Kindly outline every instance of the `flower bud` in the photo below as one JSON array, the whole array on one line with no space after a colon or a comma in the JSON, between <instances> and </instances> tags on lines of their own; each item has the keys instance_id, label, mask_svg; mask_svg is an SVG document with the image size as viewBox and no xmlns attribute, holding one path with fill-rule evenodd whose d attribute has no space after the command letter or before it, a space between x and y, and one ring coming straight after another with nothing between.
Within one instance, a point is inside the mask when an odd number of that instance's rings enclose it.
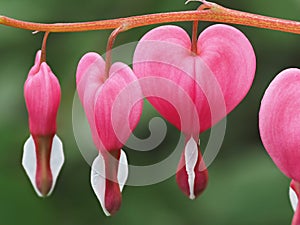
<instances>
[{"instance_id":1,"label":"flower bud","mask_svg":"<svg viewBox=\"0 0 300 225\"><path fill-rule=\"evenodd\" d=\"M37 52L34 66L31 68L24 86L24 94L29 120L29 129L31 135L24 145L24 150L22 162L24 168L32 183L35 190L39 196L45 196L50 195L54 187L58 175L64 162L64 158L61 140L56 135L56 118L61 96L60 86L58 80L49 67L45 62L40 63L41 51Z\"/></svg>"}]
</instances>

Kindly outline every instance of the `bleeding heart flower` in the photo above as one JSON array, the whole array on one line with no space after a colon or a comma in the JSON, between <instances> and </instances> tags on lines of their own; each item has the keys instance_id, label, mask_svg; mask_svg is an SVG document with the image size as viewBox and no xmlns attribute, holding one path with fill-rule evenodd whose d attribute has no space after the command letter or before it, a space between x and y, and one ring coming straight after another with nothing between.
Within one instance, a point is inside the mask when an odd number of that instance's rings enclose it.
<instances>
[{"instance_id":1,"label":"bleeding heart flower","mask_svg":"<svg viewBox=\"0 0 300 225\"><path fill-rule=\"evenodd\" d=\"M116 63L111 66L108 79L105 73L105 63L101 56L95 53L88 53L83 56L78 65L76 77L77 87L78 94L85 111L91 130L94 143L99 152L99 156L93 161L91 172L91 183L95 193L106 215L110 215L116 212L119 208L121 204L121 192L128 176L128 165L125 152L121 149L138 123L142 112L142 93L136 77L130 68L126 65L122 63Z\"/></svg>"},{"instance_id":2,"label":"bleeding heart flower","mask_svg":"<svg viewBox=\"0 0 300 225\"><path fill-rule=\"evenodd\" d=\"M291 185L292 191L296 192L296 197L299 198L300 190L300 150L299 152L300 141L300 69L292 68L283 71L279 74L276 77L271 83L267 89L262 100L259 115L259 126L261 139L268 153L278 168L288 177L292 179ZM295 225L300 225L300 209L298 204L292 224Z\"/></svg>"},{"instance_id":3,"label":"bleeding heart flower","mask_svg":"<svg viewBox=\"0 0 300 225\"><path fill-rule=\"evenodd\" d=\"M145 34L138 44L134 54L133 65L135 74L140 78L156 78L155 86L141 83L142 90L149 101L160 113L166 119L184 133L186 140L186 144L180 160L176 176L178 185L183 192L192 199L198 196L206 187L208 178L207 170L202 158L199 143L199 133L203 132L222 119L241 102L251 87L254 78L256 63L254 51L248 39L239 31L231 26L223 25L215 25L208 28L201 33L198 40L196 53L191 51L192 47L191 41L187 33L179 27L167 25L156 28ZM168 99L156 95L157 88L161 90ZM166 85L165 79L176 84L178 88L171 88L172 85ZM188 119L182 119L188 115Z\"/></svg>"},{"instance_id":4,"label":"bleeding heart flower","mask_svg":"<svg viewBox=\"0 0 300 225\"><path fill-rule=\"evenodd\" d=\"M35 190L39 196L46 196L51 194L55 185L59 173L64 162L64 157L62 144L60 140L56 135L56 118L61 96L60 86L58 80L49 67L45 62L40 63L41 57L41 51L37 51L34 67L31 68L24 86L24 93L29 119L29 128L31 135L24 145L24 150L22 164Z\"/></svg>"}]
</instances>

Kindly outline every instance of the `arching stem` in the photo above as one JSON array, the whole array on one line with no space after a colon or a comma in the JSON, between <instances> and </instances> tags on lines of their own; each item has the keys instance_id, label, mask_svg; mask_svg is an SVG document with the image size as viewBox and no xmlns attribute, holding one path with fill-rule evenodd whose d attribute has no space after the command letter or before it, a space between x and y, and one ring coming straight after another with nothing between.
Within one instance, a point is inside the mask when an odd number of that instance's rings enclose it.
<instances>
[{"instance_id":1,"label":"arching stem","mask_svg":"<svg viewBox=\"0 0 300 225\"><path fill-rule=\"evenodd\" d=\"M44 62L46 62L46 50L47 40L50 33L51 32L45 32L42 44L41 53L41 57L40 64Z\"/></svg>"},{"instance_id":2,"label":"arching stem","mask_svg":"<svg viewBox=\"0 0 300 225\"><path fill-rule=\"evenodd\" d=\"M199 20L198 22L197 20L193 22L192 35L192 47L191 51L195 54L197 54L198 50L197 49L197 42L198 32L198 28ZM205 2L207 1L195 0L188 0L186 3L186 4L192 1L199 1L203 3L197 10L201 11L204 10L210 9L212 6L213 5L209 5L214 3Z\"/></svg>"},{"instance_id":3,"label":"arching stem","mask_svg":"<svg viewBox=\"0 0 300 225\"><path fill-rule=\"evenodd\" d=\"M134 16L125 18L87 22L75 23L62 23L48 24L27 22L10 18L5 16L0 16L0 24L13 27L35 31L64 32L77 32L97 30L114 29L126 24L126 30L138 27L149 25L173 22L194 21L201 21L218 22L243 25L280 31L292 33L300 34L300 22L275 18L248 13L230 9L221 6L214 3L206 2L205 0L204 7L208 10L201 10L161 13L138 16Z\"/></svg>"},{"instance_id":4,"label":"arching stem","mask_svg":"<svg viewBox=\"0 0 300 225\"><path fill-rule=\"evenodd\" d=\"M108 41L106 51L106 58L105 71L105 75L107 79L109 76L109 72L112 62L112 49L115 41L118 34L125 30L123 26L119 26L121 27L116 28L110 35L108 39Z\"/></svg>"}]
</instances>

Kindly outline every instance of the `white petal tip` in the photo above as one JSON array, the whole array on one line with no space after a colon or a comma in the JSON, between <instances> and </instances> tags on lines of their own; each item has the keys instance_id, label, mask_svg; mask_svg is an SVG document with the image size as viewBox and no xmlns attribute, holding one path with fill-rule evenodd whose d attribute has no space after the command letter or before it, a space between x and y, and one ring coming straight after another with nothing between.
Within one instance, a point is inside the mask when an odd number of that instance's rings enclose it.
<instances>
[{"instance_id":1,"label":"white petal tip","mask_svg":"<svg viewBox=\"0 0 300 225\"><path fill-rule=\"evenodd\" d=\"M190 195L189 198L190 200L194 200L195 199L195 195Z\"/></svg>"},{"instance_id":2,"label":"white petal tip","mask_svg":"<svg viewBox=\"0 0 300 225\"><path fill-rule=\"evenodd\" d=\"M123 189L128 177L128 162L127 157L125 152L121 149L121 153L119 161L118 174L117 176L121 192L122 192Z\"/></svg>"},{"instance_id":3,"label":"white petal tip","mask_svg":"<svg viewBox=\"0 0 300 225\"><path fill-rule=\"evenodd\" d=\"M289 196L291 204L292 207L295 212L297 207L298 201L298 199L296 194L294 190L292 190L294 189L290 187L289 190Z\"/></svg>"},{"instance_id":4,"label":"white petal tip","mask_svg":"<svg viewBox=\"0 0 300 225\"><path fill-rule=\"evenodd\" d=\"M103 156L100 153L95 159L93 162L91 169L91 185L95 194L97 197L104 212L106 216L110 216L111 215L106 208L104 202L105 204L105 190L106 186L105 169L105 164ZM127 158L125 153L122 149L121 151L121 155L120 155L118 171L117 177L120 189L122 191L127 180L128 174L128 163Z\"/></svg>"},{"instance_id":5,"label":"white petal tip","mask_svg":"<svg viewBox=\"0 0 300 225\"><path fill-rule=\"evenodd\" d=\"M105 213L106 216L110 216L110 214L105 207L105 188L106 184L105 175L105 165L104 160L101 154L99 154L95 159L93 162L91 169L91 185L95 194L99 201L104 213Z\"/></svg>"},{"instance_id":6,"label":"white petal tip","mask_svg":"<svg viewBox=\"0 0 300 225\"><path fill-rule=\"evenodd\" d=\"M195 199L194 190L195 179L196 177L195 172L195 168L198 158L198 147L196 142L193 138L189 138L191 139L187 142L185 149L185 161L186 171L188 176L189 192L190 193L189 197L191 200Z\"/></svg>"},{"instance_id":7,"label":"white petal tip","mask_svg":"<svg viewBox=\"0 0 300 225\"><path fill-rule=\"evenodd\" d=\"M45 197L50 196L55 186L59 173L60 172L64 162L64 158L63 147L61 140L55 135L53 139L51 152L50 159L50 167L52 175L52 183L51 187L49 191L46 195L42 194L39 190L36 183L37 162L36 155L34 140L33 139L31 135L27 140L24 145L22 161L22 165L27 175L28 176L35 191L39 197Z\"/></svg>"}]
</instances>

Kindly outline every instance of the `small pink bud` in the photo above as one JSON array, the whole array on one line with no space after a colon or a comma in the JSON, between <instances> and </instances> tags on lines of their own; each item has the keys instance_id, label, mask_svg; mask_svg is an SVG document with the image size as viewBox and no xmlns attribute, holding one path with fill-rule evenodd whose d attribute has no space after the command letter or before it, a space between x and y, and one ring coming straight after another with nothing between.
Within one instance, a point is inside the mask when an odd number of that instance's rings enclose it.
<instances>
[{"instance_id":1,"label":"small pink bud","mask_svg":"<svg viewBox=\"0 0 300 225\"><path fill-rule=\"evenodd\" d=\"M40 63L41 51L37 52L34 66L31 68L24 86L24 94L29 120L29 128L31 135L24 145L24 152L22 162L23 166L33 185L36 191L39 196L45 196L50 195L54 187L59 172L60 172L64 159L62 147L62 143L56 135L56 118L61 96L60 86L58 81L48 65L44 62Z\"/></svg>"}]
</instances>

